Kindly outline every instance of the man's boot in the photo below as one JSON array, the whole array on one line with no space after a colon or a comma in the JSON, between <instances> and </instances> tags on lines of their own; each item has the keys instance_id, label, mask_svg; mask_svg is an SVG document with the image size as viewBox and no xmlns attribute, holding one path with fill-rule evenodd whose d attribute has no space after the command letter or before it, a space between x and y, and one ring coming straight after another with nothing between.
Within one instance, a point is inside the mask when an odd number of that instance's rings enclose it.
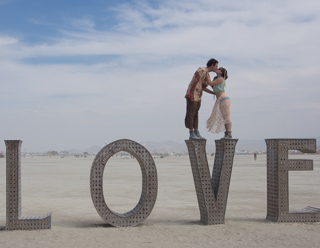
<instances>
[{"instance_id":1,"label":"man's boot","mask_svg":"<svg viewBox=\"0 0 320 248\"><path fill-rule=\"evenodd\" d=\"M200 138L201 139L205 139L205 138L201 136L199 131L197 130L194 131L194 132L196 136Z\"/></svg>"},{"instance_id":2,"label":"man's boot","mask_svg":"<svg viewBox=\"0 0 320 248\"><path fill-rule=\"evenodd\" d=\"M189 140L200 140L200 138L196 135L194 131L190 131L189 134L190 132Z\"/></svg>"}]
</instances>

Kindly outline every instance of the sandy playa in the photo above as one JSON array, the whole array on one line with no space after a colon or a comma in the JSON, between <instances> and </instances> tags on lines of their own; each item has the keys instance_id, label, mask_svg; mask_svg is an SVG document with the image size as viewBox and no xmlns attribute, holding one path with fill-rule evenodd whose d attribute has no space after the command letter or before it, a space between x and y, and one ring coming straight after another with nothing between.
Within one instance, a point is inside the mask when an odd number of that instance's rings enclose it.
<instances>
[{"instance_id":1,"label":"sandy playa","mask_svg":"<svg viewBox=\"0 0 320 248\"><path fill-rule=\"evenodd\" d=\"M52 212L52 229L37 231L12 231L0 232L0 240L1 248L12 247L30 247L34 248L55 247L214 247L319 247L320 239L320 223L276 223L266 220L266 155L259 155L257 161L253 161L253 156L239 155L235 157L228 200L225 225L204 226L199 221L200 216L189 159L188 157L171 157L155 160L158 172L158 180L159 184L157 202L150 216L140 226L127 228L116 228L106 225L96 211L91 200L90 187L90 170L94 157L83 158L67 157L30 157L22 158L22 216L41 215ZM121 212L132 209L139 199L141 190L141 176L138 162L134 159L111 158L107 165L104 177L105 198L107 203L113 210ZM299 209L307 206L320 207L320 155L296 155L289 158L314 159L314 171L290 172L290 210ZM4 226L6 219L5 164L6 160L2 158L0 162L0 226ZM215 158L208 157L210 168Z\"/></svg>"}]
</instances>

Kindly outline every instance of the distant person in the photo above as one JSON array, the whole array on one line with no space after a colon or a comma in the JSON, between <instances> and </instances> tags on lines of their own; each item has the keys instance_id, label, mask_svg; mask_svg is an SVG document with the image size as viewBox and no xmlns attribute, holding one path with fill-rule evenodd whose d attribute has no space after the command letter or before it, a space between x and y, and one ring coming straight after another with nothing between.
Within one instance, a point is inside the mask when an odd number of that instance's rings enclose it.
<instances>
[{"instance_id":1,"label":"distant person","mask_svg":"<svg viewBox=\"0 0 320 248\"><path fill-rule=\"evenodd\" d=\"M198 130L198 122L199 110L201 106L201 99L203 90L207 92L212 94L212 91L206 89L208 80L208 78L210 82L209 72L215 72L218 67L218 61L214 59L210 59L207 63L207 67L201 67L195 72L193 77L190 83L189 83L187 91L185 96L186 100L186 108L185 125L189 130L189 139L194 140L204 139L200 134Z\"/></svg>"},{"instance_id":2,"label":"distant person","mask_svg":"<svg viewBox=\"0 0 320 248\"><path fill-rule=\"evenodd\" d=\"M254 160L257 160L257 153L254 153Z\"/></svg>"},{"instance_id":3,"label":"distant person","mask_svg":"<svg viewBox=\"0 0 320 248\"><path fill-rule=\"evenodd\" d=\"M207 128L209 132L215 133L219 133L225 130L225 136L221 139L232 139L231 131L232 127L231 115L230 111L231 101L229 97L225 94L226 81L228 78L228 74L226 68L221 67L215 71L217 75L212 82L209 77L207 80L208 85L212 86L213 92L216 96L216 101L213 109L211 115L207 121Z\"/></svg>"}]
</instances>

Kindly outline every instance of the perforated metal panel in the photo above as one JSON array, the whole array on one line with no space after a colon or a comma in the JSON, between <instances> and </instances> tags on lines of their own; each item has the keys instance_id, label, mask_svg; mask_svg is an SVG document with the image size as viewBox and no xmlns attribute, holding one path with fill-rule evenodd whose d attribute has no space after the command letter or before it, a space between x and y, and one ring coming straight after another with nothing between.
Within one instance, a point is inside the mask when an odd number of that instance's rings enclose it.
<instances>
[{"instance_id":1,"label":"perforated metal panel","mask_svg":"<svg viewBox=\"0 0 320 248\"><path fill-rule=\"evenodd\" d=\"M103 220L112 225L118 227L122 227L135 226L144 221L150 214L156 202L158 185L156 167L153 159L148 150L138 143L127 139L123 139L111 143L103 148L96 156L91 169L90 181L91 195L95 208ZM112 211L106 204L103 194L103 172L109 158L120 151L124 151L133 155L137 160L139 162L142 174L142 191L140 199L137 205L130 211L123 214Z\"/></svg>"},{"instance_id":2,"label":"perforated metal panel","mask_svg":"<svg viewBox=\"0 0 320 248\"><path fill-rule=\"evenodd\" d=\"M313 170L313 160L302 160L288 159L288 150L298 150L302 152L314 153L316 150L316 139L266 139L267 149L267 219L279 222L316 222L320 221L320 208L308 207L300 211L289 213L289 186L288 171Z\"/></svg>"},{"instance_id":3,"label":"perforated metal panel","mask_svg":"<svg viewBox=\"0 0 320 248\"><path fill-rule=\"evenodd\" d=\"M220 224L224 224L225 220L225 214L229 189L233 163L234 156L237 139L216 140L216 151L212 177L210 175L206 153L206 140L185 140L188 148L190 161L196 190L200 213L200 221L204 224L211 225Z\"/></svg>"},{"instance_id":4,"label":"perforated metal panel","mask_svg":"<svg viewBox=\"0 0 320 248\"><path fill-rule=\"evenodd\" d=\"M51 229L51 213L43 216L31 216L21 217L21 147L22 141L18 140L5 140L6 148L6 178L7 182L6 199L6 227L1 230L30 230L47 229Z\"/></svg>"}]
</instances>

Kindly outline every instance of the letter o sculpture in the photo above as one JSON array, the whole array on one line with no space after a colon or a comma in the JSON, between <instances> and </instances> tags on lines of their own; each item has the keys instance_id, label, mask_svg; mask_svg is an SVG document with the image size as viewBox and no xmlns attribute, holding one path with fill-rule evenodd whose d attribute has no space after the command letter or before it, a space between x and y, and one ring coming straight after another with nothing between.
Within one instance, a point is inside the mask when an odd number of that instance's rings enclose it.
<instances>
[{"instance_id":1,"label":"letter o sculpture","mask_svg":"<svg viewBox=\"0 0 320 248\"><path fill-rule=\"evenodd\" d=\"M151 213L156 201L158 188L157 171L153 158L147 149L138 143L131 140L123 139L111 143L100 150L100 151L96 156L93 162L91 170L90 179L91 196L95 207L101 218L111 225L118 227L124 227L135 226L144 221ZM103 172L109 158L121 150L129 153L134 156L137 160L139 162L142 174L142 190L140 199L137 205L130 211L123 214L117 213L108 208L103 195Z\"/></svg>"}]
</instances>

